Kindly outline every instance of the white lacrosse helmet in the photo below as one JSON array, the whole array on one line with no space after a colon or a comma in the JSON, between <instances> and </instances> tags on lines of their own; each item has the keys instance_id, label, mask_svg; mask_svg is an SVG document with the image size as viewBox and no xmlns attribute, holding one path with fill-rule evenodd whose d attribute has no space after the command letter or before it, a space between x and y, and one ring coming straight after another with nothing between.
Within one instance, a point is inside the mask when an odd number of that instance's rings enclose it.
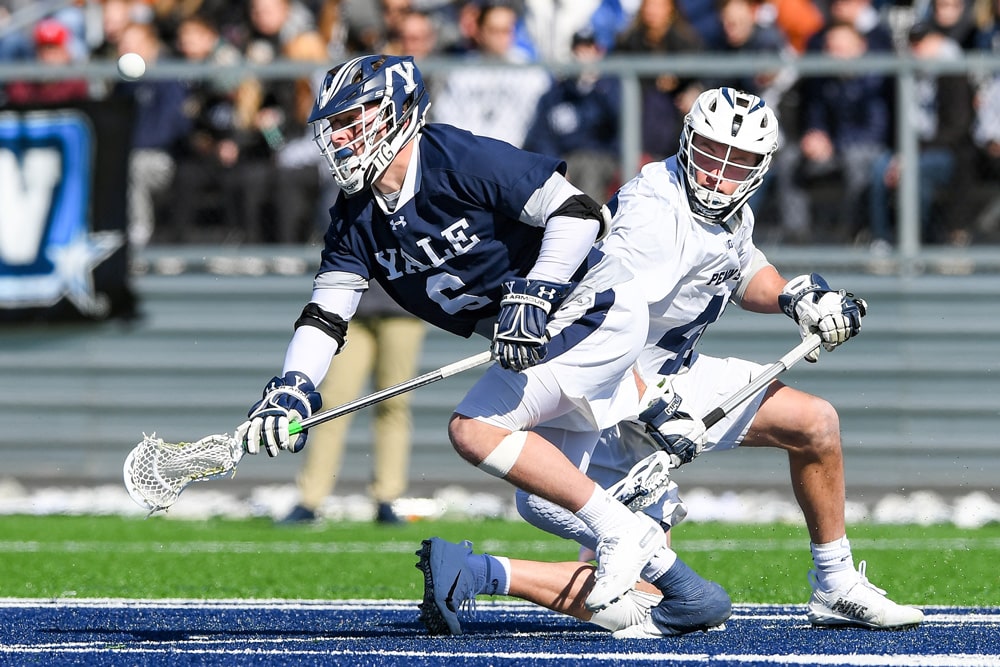
<instances>
[{"instance_id":1,"label":"white lacrosse helmet","mask_svg":"<svg viewBox=\"0 0 1000 667\"><path fill-rule=\"evenodd\" d=\"M415 136L424 123L430 103L422 77L412 58L382 55L366 55L351 60L332 69L327 73L308 121L313 125L314 138L327 161L334 179L348 198L371 186L382 174L402 147ZM330 117L353 111L360 111L355 137L348 144L334 145L332 134L345 128L331 126Z\"/></svg>"},{"instance_id":2,"label":"white lacrosse helmet","mask_svg":"<svg viewBox=\"0 0 1000 667\"><path fill-rule=\"evenodd\" d=\"M695 216L707 222L724 223L746 202L761 185L778 145L779 130L775 113L757 96L731 88L723 87L708 90L699 95L685 119L678 154L690 207ZM695 134L726 147L723 155L711 156L694 146ZM730 161L733 148L759 155L761 159L752 168ZM699 185L696 177L699 172L707 173L705 163L714 167L716 185L712 187ZM718 187L725 181L739 183L733 194L724 194Z\"/></svg>"}]
</instances>

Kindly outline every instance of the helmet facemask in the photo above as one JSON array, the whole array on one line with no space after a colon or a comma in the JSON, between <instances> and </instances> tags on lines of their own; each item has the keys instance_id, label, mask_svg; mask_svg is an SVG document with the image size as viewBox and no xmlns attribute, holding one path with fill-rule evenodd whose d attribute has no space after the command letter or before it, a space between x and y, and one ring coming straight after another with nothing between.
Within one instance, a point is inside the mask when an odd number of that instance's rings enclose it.
<instances>
[{"instance_id":1,"label":"helmet facemask","mask_svg":"<svg viewBox=\"0 0 1000 667\"><path fill-rule=\"evenodd\" d=\"M424 124L429 103L422 79L411 59L388 56L363 56L329 71L309 120L314 130L314 138L330 168L331 174L346 196L350 197L373 185L400 151L417 133ZM341 144L334 143L335 134Z\"/></svg>"},{"instance_id":2,"label":"helmet facemask","mask_svg":"<svg viewBox=\"0 0 1000 667\"><path fill-rule=\"evenodd\" d=\"M723 224L755 193L762 183L777 147L778 128L774 113L756 96L726 88L708 90L699 96L685 120L678 156L691 209L697 217L707 222Z\"/></svg>"},{"instance_id":3,"label":"helmet facemask","mask_svg":"<svg viewBox=\"0 0 1000 667\"><path fill-rule=\"evenodd\" d=\"M388 121L381 107L361 105L338 116L338 121L332 117L313 122L314 138L329 167L335 182L349 196L355 194L376 180L392 160L398 150L392 143L388 129ZM348 142L340 145L335 144L333 136L336 132L352 137ZM341 122L341 118L348 118L348 122Z\"/></svg>"}]
</instances>

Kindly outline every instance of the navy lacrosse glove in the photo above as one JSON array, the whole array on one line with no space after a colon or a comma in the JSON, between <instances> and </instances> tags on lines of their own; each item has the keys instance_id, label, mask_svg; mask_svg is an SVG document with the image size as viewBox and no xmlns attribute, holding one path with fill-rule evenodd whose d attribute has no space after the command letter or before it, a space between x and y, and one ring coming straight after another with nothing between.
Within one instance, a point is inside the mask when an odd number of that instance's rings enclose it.
<instances>
[{"instance_id":1,"label":"navy lacrosse glove","mask_svg":"<svg viewBox=\"0 0 1000 667\"><path fill-rule=\"evenodd\" d=\"M800 326L800 335L804 339L814 332L819 333L824 347L829 352L861 331L861 319L866 313L866 302L842 290L833 290L820 275L813 273L809 275L801 275L789 281L778 298L779 307ZM804 358L810 362L817 362L820 352L819 347Z\"/></svg>"},{"instance_id":2,"label":"navy lacrosse glove","mask_svg":"<svg viewBox=\"0 0 1000 667\"><path fill-rule=\"evenodd\" d=\"M236 429L236 438L241 442L246 453L258 454L262 441L269 456L276 457L281 449L298 453L304 446L308 435L304 430L291 438L289 431L290 421L301 422L321 407L321 398L312 381L302 373L291 371L281 377L275 377L265 386L262 399L253 405L248 414L249 419Z\"/></svg>"},{"instance_id":3,"label":"navy lacrosse glove","mask_svg":"<svg viewBox=\"0 0 1000 667\"><path fill-rule=\"evenodd\" d=\"M707 443L707 436L704 424L701 420L693 419L688 413L678 410L681 400L671 389L669 393L654 400L639 414L639 421L644 424L646 432L657 445L670 455L672 467L676 468L691 461L702 452Z\"/></svg>"},{"instance_id":4,"label":"navy lacrosse glove","mask_svg":"<svg viewBox=\"0 0 1000 667\"><path fill-rule=\"evenodd\" d=\"M492 349L493 356L504 369L521 371L536 365L545 357L548 338L546 331L549 315L559 307L573 285L515 277L503 282L500 309L494 333Z\"/></svg>"}]
</instances>

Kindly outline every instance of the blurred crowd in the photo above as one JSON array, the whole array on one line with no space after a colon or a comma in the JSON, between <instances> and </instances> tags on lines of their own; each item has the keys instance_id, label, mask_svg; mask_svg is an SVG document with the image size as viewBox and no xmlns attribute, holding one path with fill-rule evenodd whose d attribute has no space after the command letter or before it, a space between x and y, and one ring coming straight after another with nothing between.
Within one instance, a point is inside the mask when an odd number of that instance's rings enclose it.
<instances>
[{"instance_id":1,"label":"blurred crowd","mask_svg":"<svg viewBox=\"0 0 1000 667\"><path fill-rule=\"evenodd\" d=\"M1000 0L379 0L0 0L0 62L36 61L41 66L114 60L127 51L140 54L149 66L166 61L227 65L292 59L316 64L314 75L298 80L214 77L196 80L95 81L91 78L0 82L0 108L119 98L132 99L136 109L128 189L129 238L133 246L211 240L238 243L299 243L317 239L335 193L306 122L318 83L328 68L354 54L375 53L454 58L469 66L427 77L432 97L431 118L567 160L569 178L602 202L631 174L620 174L620 82L601 71L600 60L611 54L776 54L791 59L810 52L850 61L872 53L896 53L937 60L955 58L966 52L1000 53ZM729 85L755 93L779 110L784 137L767 182L752 202L769 240L788 243L864 243L876 253L889 252L895 242L896 191L904 168L917 171L922 239L925 243L962 245L1000 230L1000 200L989 194L1000 173L1000 71L969 75L918 73L914 99L897 100L892 77L862 72L803 78L787 68L745 76L701 78L665 72L640 78L642 160L666 158L676 152L681 120L693 100L706 86ZM899 164L896 121L898 104L911 104L919 139L919 164ZM555 78L549 65L568 62L581 64L579 75Z\"/></svg>"}]
</instances>

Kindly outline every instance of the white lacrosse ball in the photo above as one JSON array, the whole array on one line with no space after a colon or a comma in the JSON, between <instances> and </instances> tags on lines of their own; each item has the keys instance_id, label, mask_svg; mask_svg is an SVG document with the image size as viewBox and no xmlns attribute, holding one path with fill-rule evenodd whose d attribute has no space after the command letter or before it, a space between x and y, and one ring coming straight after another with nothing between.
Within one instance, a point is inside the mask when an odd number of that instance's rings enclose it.
<instances>
[{"instance_id":1,"label":"white lacrosse ball","mask_svg":"<svg viewBox=\"0 0 1000 667\"><path fill-rule=\"evenodd\" d=\"M117 68L121 77L127 80L135 80L140 78L145 74L146 68L146 64L143 58L138 54L133 52L129 52L122 55L117 62Z\"/></svg>"}]
</instances>

